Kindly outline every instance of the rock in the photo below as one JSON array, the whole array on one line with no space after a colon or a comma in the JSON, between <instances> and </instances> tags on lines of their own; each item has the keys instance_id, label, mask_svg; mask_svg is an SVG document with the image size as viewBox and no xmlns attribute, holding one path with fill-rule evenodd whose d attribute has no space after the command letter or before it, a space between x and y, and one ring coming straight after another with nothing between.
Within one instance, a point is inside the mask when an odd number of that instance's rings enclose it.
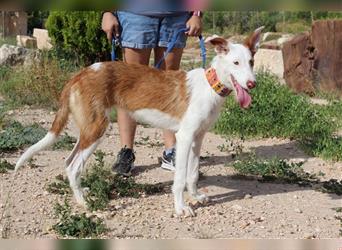
<instances>
[{"instance_id":1,"label":"rock","mask_svg":"<svg viewBox=\"0 0 342 250\"><path fill-rule=\"evenodd\" d=\"M297 208L294 210L296 213L303 213L303 211L301 209Z\"/></svg>"},{"instance_id":2,"label":"rock","mask_svg":"<svg viewBox=\"0 0 342 250\"><path fill-rule=\"evenodd\" d=\"M303 92L313 95L318 90L330 92L335 91L340 94L342 94L342 72L340 69L340 65L342 65L341 46L342 42L342 20L321 20L313 23L311 32L307 32L297 36L285 43L282 51L284 59L284 77L288 86L297 92Z\"/></svg>"},{"instance_id":3,"label":"rock","mask_svg":"<svg viewBox=\"0 0 342 250\"><path fill-rule=\"evenodd\" d=\"M53 46L51 43L51 39L48 34L48 30L44 29L39 29L35 28L33 32L33 37L35 37L37 41L37 45L38 49L43 50L50 50Z\"/></svg>"},{"instance_id":4,"label":"rock","mask_svg":"<svg viewBox=\"0 0 342 250\"><path fill-rule=\"evenodd\" d=\"M252 199L253 198L252 195L248 194L247 193L244 197L244 199Z\"/></svg>"},{"instance_id":5,"label":"rock","mask_svg":"<svg viewBox=\"0 0 342 250\"><path fill-rule=\"evenodd\" d=\"M256 71L261 70L266 70L276 75L281 79L283 78L284 72L283 56L281 51L279 50L265 49L258 49L258 50L254 57L254 68Z\"/></svg>"},{"instance_id":6,"label":"rock","mask_svg":"<svg viewBox=\"0 0 342 250\"><path fill-rule=\"evenodd\" d=\"M39 59L39 53L35 50L25 48L6 44L4 44L0 49L0 66L3 65L11 66L20 65L26 65L28 66L33 64L31 63L38 61Z\"/></svg>"},{"instance_id":7,"label":"rock","mask_svg":"<svg viewBox=\"0 0 342 250\"><path fill-rule=\"evenodd\" d=\"M17 41L17 46L19 46L27 48L36 49L37 47L37 40L34 38L29 36L21 35L17 35L16 39Z\"/></svg>"}]
</instances>

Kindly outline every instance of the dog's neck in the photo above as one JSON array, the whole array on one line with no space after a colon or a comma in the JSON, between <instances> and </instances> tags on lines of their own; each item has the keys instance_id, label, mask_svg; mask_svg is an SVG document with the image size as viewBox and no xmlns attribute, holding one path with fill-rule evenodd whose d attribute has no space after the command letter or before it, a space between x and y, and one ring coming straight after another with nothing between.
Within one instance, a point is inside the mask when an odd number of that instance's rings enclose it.
<instances>
[{"instance_id":1,"label":"dog's neck","mask_svg":"<svg viewBox=\"0 0 342 250\"><path fill-rule=\"evenodd\" d=\"M218 76L216 69L213 67L209 67L205 72L206 77L209 84L216 93L222 97L227 97L232 91L223 83L221 81Z\"/></svg>"}]
</instances>

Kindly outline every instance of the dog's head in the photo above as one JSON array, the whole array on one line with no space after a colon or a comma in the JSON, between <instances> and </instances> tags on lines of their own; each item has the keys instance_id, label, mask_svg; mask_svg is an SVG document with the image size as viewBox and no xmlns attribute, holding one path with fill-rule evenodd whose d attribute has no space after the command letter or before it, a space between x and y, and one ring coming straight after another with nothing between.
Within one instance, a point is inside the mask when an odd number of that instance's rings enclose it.
<instances>
[{"instance_id":1,"label":"dog's head","mask_svg":"<svg viewBox=\"0 0 342 250\"><path fill-rule=\"evenodd\" d=\"M205 42L213 45L217 54L213 59L212 66L216 71L219 79L225 86L235 92L237 100L242 108L246 108L250 106L251 102L251 98L248 91L256 86L255 77L253 70L254 59L253 58L257 50L258 45L263 27L259 27L245 40L244 44L234 44L221 37L215 35L207 38Z\"/></svg>"}]
</instances>

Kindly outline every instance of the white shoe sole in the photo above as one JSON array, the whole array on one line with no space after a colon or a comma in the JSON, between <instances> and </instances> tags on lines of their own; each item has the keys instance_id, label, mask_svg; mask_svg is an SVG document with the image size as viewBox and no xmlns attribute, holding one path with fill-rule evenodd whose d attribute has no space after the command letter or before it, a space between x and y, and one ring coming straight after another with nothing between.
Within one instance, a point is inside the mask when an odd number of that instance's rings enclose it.
<instances>
[{"instance_id":1,"label":"white shoe sole","mask_svg":"<svg viewBox=\"0 0 342 250\"><path fill-rule=\"evenodd\" d=\"M171 171L175 171L175 167L173 165L162 162L161 167L163 169Z\"/></svg>"}]
</instances>

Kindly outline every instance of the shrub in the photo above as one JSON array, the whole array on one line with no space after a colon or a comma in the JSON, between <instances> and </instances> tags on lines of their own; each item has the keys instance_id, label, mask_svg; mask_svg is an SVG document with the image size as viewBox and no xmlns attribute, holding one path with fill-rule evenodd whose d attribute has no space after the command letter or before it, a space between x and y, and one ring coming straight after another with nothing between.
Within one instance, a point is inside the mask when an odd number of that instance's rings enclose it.
<instances>
[{"instance_id":1,"label":"shrub","mask_svg":"<svg viewBox=\"0 0 342 250\"><path fill-rule=\"evenodd\" d=\"M57 203L55 206L55 214L59 221L57 224L53 225L52 229L62 236L69 236L79 238L94 237L102 234L107 231L105 226L103 220L95 217L88 217L85 213L79 214L73 214L70 205L66 199L63 205Z\"/></svg>"},{"instance_id":2,"label":"shrub","mask_svg":"<svg viewBox=\"0 0 342 250\"><path fill-rule=\"evenodd\" d=\"M251 92L253 102L251 108L247 110L242 110L231 97L227 100L226 105L221 114L215 126L215 131L221 134L243 137L277 137L295 139L299 141L310 153L332 159L337 160L342 159L342 142L341 138L332 136L337 128L337 123L331 115L332 111L326 111L330 108L321 108L316 105L310 103L307 97L300 95L295 95L285 86L279 85L276 77L264 72L257 74L257 88Z\"/></svg>"},{"instance_id":3,"label":"shrub","mask_svg":"<svg viewBox=\"0 0 342 250\"><path fill-rule=\"evenodd\" d=\"M43 138L47 134L47 130L37 124L35 124L28 126L24 126L20 123L16 121L11 121L4 126L4 130L0 132L0 150L3 151L12 152L22 148L26 146L30 146L36 143ZM70 150L73 144L76 140L72 137L66 134L60 138L54 146L54 149L65 149Z\"/></svg>"},{"instance_id":4,"label":"shrub","mask_svg":"<svg viewBox=\"0 0 342 250\"><path fill-rule=\"evenodd\" d=\"M53 41L58 51L66 54L66 56L79 59L87 64L89 64L95 61L102 61L107 59L110 46L105 34L101 29L101 20L102 16L100 11L52 11L47 19L46 26Z\"/></svg>"}]
</instances>

